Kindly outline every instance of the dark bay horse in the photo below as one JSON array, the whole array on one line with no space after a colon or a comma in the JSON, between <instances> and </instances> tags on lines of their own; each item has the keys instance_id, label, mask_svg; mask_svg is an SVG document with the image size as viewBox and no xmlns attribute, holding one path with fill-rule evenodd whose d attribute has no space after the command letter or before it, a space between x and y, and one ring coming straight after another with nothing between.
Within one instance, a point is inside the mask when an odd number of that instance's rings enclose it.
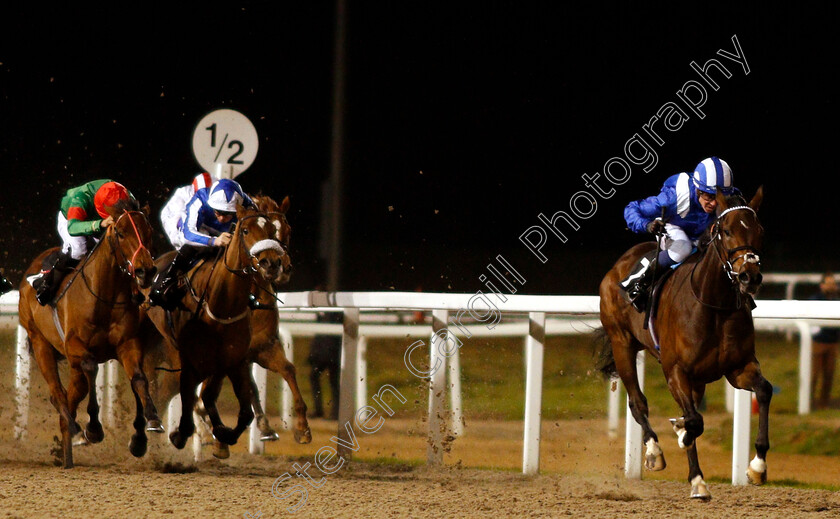
<instances>
[{"instance_id":1,"label":"dark bay horse","mask_svg":"<svg viewBox=\"0 0 840 519\"><path fill-rule=\"evenodd\" d=\"M275 237L275 228L266 214L255 209L241 208L237 211L237 221L231 241L216 259L202 262L190 271L190 290L182 299L178 308L169 316L158 306L148 309L144 335L147 349L152 350L160 336L165 337L168 352L177 352L182 413L178 428L170 433L170 441L180 450L195 430L192 411L196 402L196 387L206 379L206 386L201 397L212 424L214 437L226 444L233 445L255 416L251 409L252 386L247 355L252 335L250 318L249 297L253 284L262 281L269 283L278 281L282 277L285 248ZM224 426L215 405L224 377L230 379L240 406L237 423L233 429ZM153 324L158 334L151 333L149 323ZM163 265L168 258L162 257L158 262Z\"/></svg>"},{"instance_id":2,"label":"dark bay horse","mask_svg":"<svg viewBox=\"0 0 840 519\"><path fill-rule=\"evenodd\" d=\"M276 306L275 291L289 280L292 266L288 252L291 235L291 227L286 217L290 204L288 196L279 204L269 196L257 195L251 197L259 209L269 218L275 229L275 239L282 244L286 252L281 258L282 273L276 281L268 282L262 279L255 280L251 292L256 298L251 313L251 341L247 356L248 363L256 363L266 369L281 375L290 387L294 401L295 420L294 437L298 443L311 443L311 434L306 415L307 407L297 384L295 367L285 354L282 342L278 334L279 317ZM253 379L249 377L252 387L252 406L263 441L279 439L279 435L271 427L260 402L258 391ZM164 343L147 356L147 371L165 363L169 369L178 369L180 365L176 352ZM162 373L157 376L156 393L168 399L177 392L177 373ZM216 440L213 456L224 458L229 456L228 445ZM207 409L199 405L196 410L201 417L207 416Z\"/></svg>"},{"instance_id":3,"label":"dark bay horse","mask_svg":"<svg viewBox=\"0 0 840 519\"><path fill-rule=\"evenodd\" d=\"M25 280L20 285L19 320L26 331L39 368L49 386L51 402L59 413L64 468L73 468L72 436L81 430L76 422L77 406L88 394L88 412L91 418L84 432L87 441L94 443L102 441L104 434L98 415L99 408L95 392L95 381L99 363L112 359L119 359L130 381L136 404L135 433L131 439L130 452L138 458L146 453L147 444L145 431L164 432L150 395L146 376L143 370L141 345L137 337L140 314L138 305L132 297L139 288L148 288L157 270L147 246L152 241L152 229L147 216L148 210L138 211L134 202L113 211L114 221L95 248L62 283L54 306L42 306L36 301L34 288ZM70 379L66 393L59 376L57 362L66 357L70 368ZM40 254L27 269L25 277L38 272L45 257L57 249L53 248Z\"/></svg>"},{"instance_id":4,"label":"dark bay horse","mask_svg":"<svg viewBox=\"0 0 840 519\"><path fill-rule=\"evenodd\" d=\"M601 369L606 374L619 375L627 391L632 415L642 428L646 447L645 467L650 470L665 469L664 456L649 422L647 401L640 388L636 368L636 353L645 350L659 360L671 393L683 412L683 417L672 421L680 447L687 450L692 498L711 499L699 465L695 440L704 432L703 418L697 410L707 384L724 377L736 388L754 391L759 405L759 426L755 446L757 454L749 465L748 476L751 483L760 485L766 481L766 454L769 448L768 416L773 387L762 375L755 353L755 340L751 309L752 298L761 284L759 256L763 232L757 213L764 194L760 187L748 205L740 196L725 197L717 193L717 217L708 230L708 246L704 251L691 256L661 285L654 329L662 351L657 351L650 333L643 326L644 314L639 313L623 299L619 285L643 254L655 249L656 243L641 243L624 254L606 275L600 285L600 317L606 337Z\"/></svg>"}]
</instances>

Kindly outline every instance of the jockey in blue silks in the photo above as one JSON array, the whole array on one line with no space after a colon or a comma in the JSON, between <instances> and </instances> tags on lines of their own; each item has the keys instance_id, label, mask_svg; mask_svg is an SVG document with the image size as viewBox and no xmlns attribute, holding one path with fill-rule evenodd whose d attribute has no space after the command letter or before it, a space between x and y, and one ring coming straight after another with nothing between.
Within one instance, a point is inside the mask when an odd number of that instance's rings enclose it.
<instances>
[{"instance_id":1,"label":"jockey in blue silks","mask_svg":"<svg viewBox=\"0 0 840 519\"><path fill-rule=\"evenodd\" d=\"M716 193L718 189L725 195L737 194L738 190L734 188L732 171L726 162L716 157L710 157L700 162L693 173L680 173L667 178L658 195L632 202L625 207L624 216L629 229L638 233L646 232L656 234L665 231L659 242L661 249L657 258L657 273L651 267L655 251L642 257L639 264L621 284L625 297L640 313L645 308L647 291L653 279L664 270L685 260L692 252L700 237L716 217ZM665 211L665 221L661 219L663 207Z\"/></svg>"},{"instance_id":2,"label":"jockey in blue silks","mask_svg":"<svg viewBox=\"0 0 840 519\"><path fill-rule=\"evenodd\" d=\"M178 252L169 267L157 276L152 286L149 298L151 304L160 306L168 310L174 309L184 292L176 289L180 276L190 268L199 255L214 248L227 246L232 237L230 230L237 221L236 211L240 206L255 207L254 203L243 191L241 187L236 181L229 179L220 179L213 183L211 189L198 189L186 206L184 216L179 229L180 233L172 243Z\"/></svg>"}]
</instances>

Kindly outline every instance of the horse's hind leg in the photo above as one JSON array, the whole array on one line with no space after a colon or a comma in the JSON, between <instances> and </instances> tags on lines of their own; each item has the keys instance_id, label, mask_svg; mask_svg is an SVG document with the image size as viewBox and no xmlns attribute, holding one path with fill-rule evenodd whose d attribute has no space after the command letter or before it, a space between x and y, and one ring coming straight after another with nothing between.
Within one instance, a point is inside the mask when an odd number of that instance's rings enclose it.
<instances>
[{"instance_id":1,"label":"horse's hind leg","mask_svg":"<svg viewBox=\"0 0 840 519\"><path fill-rule=\"evenodd\" d=\"M252 392L249 380L249 362L242 362L239 366L231 370L228 375L231 382L240 407L236 425L234 429L231 429L222 425L214 427L213 431L216 438L229 445L234 445L253 419L254 415L251 405Z\"/></svg>"},{"instance_id":2,"label":"horse's hind leg","mask_svg":"<svg viewBox=\"0 0 840 519\"><path fill-rule=\"evenodd\" d=\"M271 427L265 412L260 401L259 390L252 375L248 379L252 389L252 400L251 404L255 415L257 426L260 431L260 441L274 441L279 440L279 434Z\"/></svg>"},{"instance_id":3,"label":"horse's hind leg","mask_svg":"<svg viewBox=\"0 0 840 519\"><path fill-rule=\"evenodd\" d=\"M664 455L658 443L658 437L650 425L648 418L649 411L647 400L639 385L636 361L637 353L642 350L643 346L626 332L609 333L617 372L622 381L627 392L630 410L636 422L641 426L643 433L643 440L646 447L645 464L645 469L656 471L663 470L666 466Z\"/></svg>"},{"instance_id":4,"label":"horse's hind leg","mask_svg":"<svg viewBox=\"0 0 840 519\"><path fill-rule=\"evenodd\" d=\"M307 408L296 380L296 367L286 358L281 341L273 341L269 347L259 350L252 360L266 369L280 374L288 385L292 393L295 413L294 436L296 443L306 444L311 443L312 437L306 414ZM252 378L248 376L252 384Z\"/></svg>"},{"instance_id":5,"label":"horse's hind leg","mask_svg":"<svg viewBox=\"0 0 840 519\"><path fill-rule=\"evenodd\" d=\"M63 468L70 468L74 467L72 451L72 437L75 433L75 422L70 413L67 400L67 395L61 383L57 367L56 352L43 336L36 332L30 334L30 339L36 361L43 376L49 387L50 393L50 401L59 413L59 422L62 439Z\"/></svg>"},{"instance_id":6,"label":"horse's hind leg","mask_svg":"<svg viewBox=\"0 0 840 519\"><path fill-rule=\"evenodd\" d=\"M762 376L758 362L753 360L739 372L728 373L727 378L734 387L754 391L759 405L759 416L758 431L755 444L756 456L750 463L747 470L747 475L750 483L757 485L765 483L767 479L766 462L766 455L769 448L769 407L773 391L772 384Z\"/></svg>"}]
</instances>

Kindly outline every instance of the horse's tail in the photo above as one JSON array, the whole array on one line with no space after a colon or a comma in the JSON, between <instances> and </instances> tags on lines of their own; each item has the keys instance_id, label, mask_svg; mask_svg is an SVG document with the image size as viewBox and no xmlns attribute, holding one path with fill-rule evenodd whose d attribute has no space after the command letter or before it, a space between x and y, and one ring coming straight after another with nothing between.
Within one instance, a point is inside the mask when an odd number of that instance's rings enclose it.
<instances>
[{"instance_id":1,"label":"horse's tail","mask_svg":"<svg viewBox=\"0 0 840 519\"><path fill-rule=\"evenodd\" d=\"M602 326L592 332L593 346L593 354L596 358L596 367L604 376L607 379L617 376L617 369L614 358L610 338Z\"/></svg>"}]
</instances>

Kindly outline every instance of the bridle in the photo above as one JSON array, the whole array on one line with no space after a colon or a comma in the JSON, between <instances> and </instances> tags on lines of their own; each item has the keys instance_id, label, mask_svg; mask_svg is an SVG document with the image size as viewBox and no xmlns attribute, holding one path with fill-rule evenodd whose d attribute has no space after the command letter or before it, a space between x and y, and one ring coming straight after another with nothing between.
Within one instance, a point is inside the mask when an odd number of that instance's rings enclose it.
<instances>
[{"instance_id":1,"label":"bridle","mask_svg":"<svg viewBox=\"0 0 840 519\"><path fill-rule=\"evenodd\" d=\"M135 263L137 256L141 251L145 250L151 254L147 247L144 245L138 229L131 214L140 215L148 225L148 220L145 214L140 211L125 211L116 219L112 226L113 230L109 235L109 243L118 259L118 265L121 271L133 278L136 278L135 269ZM139 243L129 259L123 252L120 243L120 238L117 231L117 226L121 220L127 217L135 233L138 242Z\"/></svg>"},{"instance_id":2,"label":"bridle","mask_svg":"<svg viewBox=\"0 0 840 519\"><path fill-rule=\"evenodd\" d=\"M281 254L288 254L288 248L279 241L273 238L267 238L259 240L247 249L242 238L243 223L250 219L262 217L270 221L264 213L258 213L245 216L238 219L233 233L238 242L240 258L243 253L251 260L246 261L247 265L242 268L233 268L228 265L227 250L230 245L226 245L219 253L223 258L223 264L228 272L242 278L247 278L258 272L258 268L254 265L258 264L257 255L265 250L275 250ZM218 257L212 266L204 292L197 300L197 308L202 308L211 319L222 324L228 324L238 321L247 316L251 308L247 308L241 314L227 318L218 317L212 312L207 301L207 293L209 289L213 271L218 261Z\"/></svg>"},{"instance_id":3,"label":"bridle","mask_svg":"<svg viewBox=\"0 0 840 519\"><path fill-rule=\"evenodd\" d=\"M737 275L735 272L735 263L742 259L744 263L753 263L760 266L760 259L757 248L748 245L744 245L728 249L723 249L723 239L720 233L720 223L723 217L730 212L741 210L746 210L756 215L756 212L749 206L741 205L728 208L721 212L716 219L711 228L711 241L723 266L724 272L733 285L738 284ZM733 254L741 252L733 258Z\"/></svg>"},{"instance_id":4,"label":"bridle","mask_svg":"<svg viewBox=\"0 0 840 519\"><path fill-rule=\"evenodd\" d=\"M720 224L724 216L731 212L739 210L747 210L756 215L755 210L748 206L740 205L728 208L721 212L711 226L710 235L710 244L715 250L717 257L720 261L724 271L731 284L731 288L736 292L736 306L732 308L718 306L702 301L696 292L694 285L694 274L701 261L695 262L689 278L689 285L695 299L704 306L717 310L739 310L743 304L743 296L737 288L738 282L737 275L735 271L735 263L741 260L745 263L754 263L760 266L760 260L758 251L754 246L744 245L728 249L723 247L723 238L720 233ZM747 296L750 306L755 307L751 296ZM745 251L733 258L732 254Z\"/></svg>"},{"instance_id":5,"label":"bridle","mask_svg":"<svg viewBox=\"0 0 840 519\"><path fill-rule=\"evenodd\" d=\"M288 247L277 239L271 238L267 238L260 240L255 243L248 249L245 248L244 241L241 236L244 222L250 219L262 217L269 221L271 220L263 213L259 213L238 218L234 234L239 236L238 242L240 247L240 255L244 252L251 261L244 267L240 269L235 269L230 267L227 262L227 254L224 254L223 264L228 271L239 276L249 276L259 271L256 266L258 253L268 250L275 250L282 255L288 255Z\"/></svg>"},{"instance_id":6,"label":"bridle","mask_svg":"<svg viewBox=\"0 0 840 519\"><path fill-rule=\"evenodd\" d=\"M99 301L114 306L120 306L128 303L104 299L93 290L84 269L95 252L101 244L107 241L117 259L117 265L120 271L132 278L136 278L135 268L134 264L137 256L143 249L149 252L143 242L136 224L130 213L141 215L148 225L148 219L143 211L124 211L112 224L112 231L107 234L107 238L98 241L92 250L88 252L81 264L77 267L74 275L55 299L56 304L64 296L77 277L81 276L87 290ZM128 217L138 241L138 245L129 259L125 256L120 246L121 238L117 235L116 227L123 217ZM133 286L132 291L136 293L137 287Z\"/></svg>"}]
</instances>

